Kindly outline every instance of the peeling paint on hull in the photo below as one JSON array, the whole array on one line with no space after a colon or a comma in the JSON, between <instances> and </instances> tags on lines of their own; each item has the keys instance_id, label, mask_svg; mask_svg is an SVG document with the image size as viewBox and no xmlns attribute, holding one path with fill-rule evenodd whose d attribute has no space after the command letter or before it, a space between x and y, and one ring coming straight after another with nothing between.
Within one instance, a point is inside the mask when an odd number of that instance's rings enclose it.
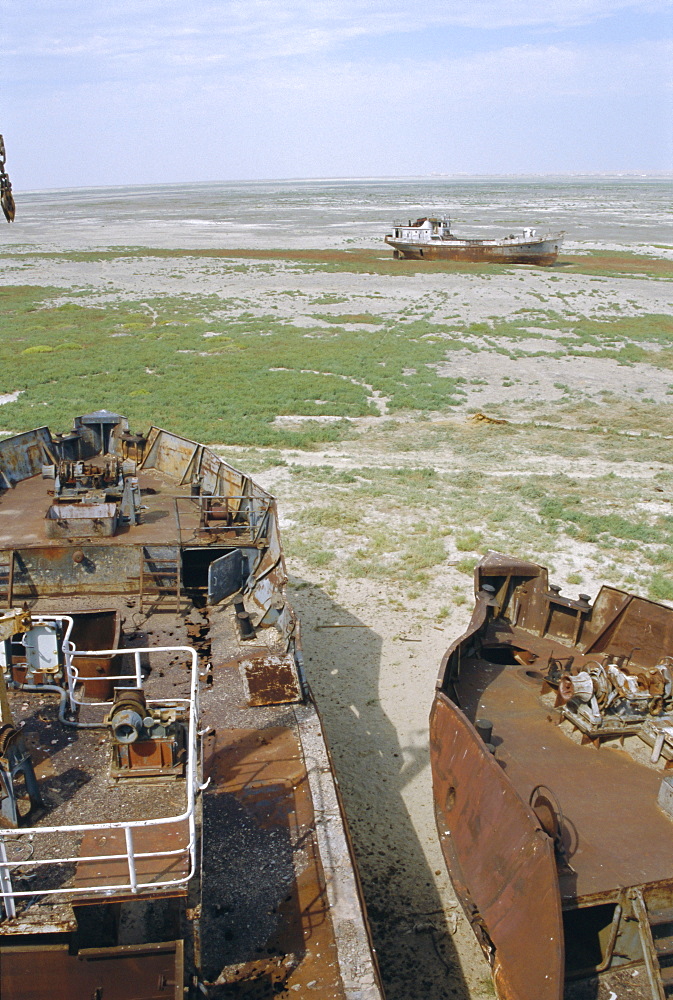
<instances>
[{"instance_id":1,"label":"peeling paint on hull","mask_svg":"<svg viewBox=\"0 0 673 1000\"><path fill-rule=\"evenodd\" d=\"M422 245L386 237L386 243L393 248L394 256L403 259L436 261L441 260L474 263L516 263L549 266L556 262L562 242L561 237L517 244L490 242L435 241Z\"/></svg>"}]
</instances>

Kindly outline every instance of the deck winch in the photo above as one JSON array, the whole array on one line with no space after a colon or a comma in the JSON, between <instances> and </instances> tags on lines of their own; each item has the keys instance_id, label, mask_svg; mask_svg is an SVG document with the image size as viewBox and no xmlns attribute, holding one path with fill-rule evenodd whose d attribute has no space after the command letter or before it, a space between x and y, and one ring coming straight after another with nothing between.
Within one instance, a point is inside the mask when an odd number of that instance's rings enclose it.
<instances>
[{"instance_id":1,"label":"deck winch","mask_svg":"<svg viewBox=\"0 0 673 1000\"><path fill-rule=\"evenodd\" d=\"M120 460L117 456L108 455L103 458L100 464L90 462L62 460L56 464L42 466L42 478L54 480L53 501L46 515L46 529L48 537L87 537L93 535L113 536L120 523L134 525L138 522L141 500L136 474L136 463L131 459Z\"/></svg>"},{"instance_id":2,"label":"deck winch","mask_svg":"<svg viewBox=\"0 0 673 1000\"><path fill-rule=\"evenodd\" d=\"M577 713L585 717L595 726L600 726L605 715L617 717L626 722L639 721L648 716L660 716L673 711L673 658L665 657L657 666L634 673L628 670L624 662L625 657L613 658L604 665L597 661L591 661L576 673L564 672L558 680L558 703L565 705L573 701L577 706Z\"/></svg>"},{"instance_id":3,"label":"deck winch","mask_svg":"<svg viewBox=\"0 0 673 1000\"><path fill-rule=\"evenodd\" d=\"M148 706L144 690L140 688L116 687L113 704L105 720L109 727L112 741L111 756L111 771L113 777L181 777L184 773L186 727L183 710L177 705Z\"/></svg>"}]
</instances>

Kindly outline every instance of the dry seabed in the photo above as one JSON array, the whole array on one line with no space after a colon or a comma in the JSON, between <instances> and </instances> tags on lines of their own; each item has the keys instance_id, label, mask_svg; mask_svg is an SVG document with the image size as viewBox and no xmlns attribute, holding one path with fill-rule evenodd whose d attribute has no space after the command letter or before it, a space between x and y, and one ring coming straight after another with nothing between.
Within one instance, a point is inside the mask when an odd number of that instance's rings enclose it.
<instances>
[{"instance_id":1,"label":"dry seabed","mask_svg":"<svg viewBox=\"0 0 673 1000\"><path fill-rule=\"evenodd\" d=\"M355 366L323 375L366 387L370 413L344 421L321 398L309 401L341 427L341 439L304 448L256 448L219 440L225 455L277 495L282 517L293 601L301 617L307 671L324 720L349 815L388 1000L482 1000L494 996L486 964L455 898L440 853L433 817L426 723L441 655L467 624L471 608L471 568L485 548L500 548L552 565L552 578L569 593L596 591L602 580L671 599L665 580L673 564L673 477L670 344L652 320L653 338L645 335L646 317L670 317L670 282L661 277L583 274L517 267L504 271L379 274L329 270L285 260L263 261L193 257L159 258L127 253L98 261L39 256L28 250L4 259L0 285L52 286L55 302L106 307L130 301L149 316L155 332L165 297L194 296L195 311L206 298L220 325L200 334L205 352L214 349L231 321L259 345L267 318L299 329L302 337L337 343L342 332L411 329L403 379L424 368L415 355L424 339L434 338L442 353L439 375L463 379L455 403L430 411L401 410ZM152 419L153 372L142 370L130 393ZM306 426L312 415L278 410L278 427ZM492 412L508 423L475 427L468 418L473 410ZM207 413L214 400L201 398L196 378L191 405ZM186 357L175 329L176 366ZM225 372L217 391L231 391ZM99 405L121 406L110 394ZM9 421L14 403L7 402L2 415ZM22 387L0 385L6 394Z\"/></svg>"}]
</instances>

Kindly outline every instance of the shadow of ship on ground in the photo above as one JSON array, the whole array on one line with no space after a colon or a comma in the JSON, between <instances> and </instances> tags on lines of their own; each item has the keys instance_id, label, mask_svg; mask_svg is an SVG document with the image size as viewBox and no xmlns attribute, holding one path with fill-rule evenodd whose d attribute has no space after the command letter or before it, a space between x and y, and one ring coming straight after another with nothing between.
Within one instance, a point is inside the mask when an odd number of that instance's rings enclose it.
<instances>
[{"instance_id":1,"label":"shadow of ship on ground","mask_svg":"<svg viewBox=\"0 0 673 1000\"><path fill-rule=\"evenodd\" d=\"M497 996L522 1000L582 1000L614 996L658 1000L673 995L673 667L673 609L604 585L592 605L587 594L571 600L549 585L545 568L490 552L475 570L476 605L468 631L449 648L441 667L431 718L431 748L436 818L443 851L457 893L491 965Z\"/></svg>"},{"instance_id":2,"label":"shadow of ship on ground","mask_svg":"<svg viewBox=\"0 0 673 1000\"><path fill-rule=\"evenodd\" d=\"M427 858L403 792L429 764L425 726L414 744L404 747L382 704L380 690L382 643L380 635L318 587L290 577L292 600L302 619L306 674L315 691L332 751L353 838L376 949L388 1000L467 1000L469 993ZM324 623L339 622L340 628L324 627Z\"/></svg>"}]
</instances>

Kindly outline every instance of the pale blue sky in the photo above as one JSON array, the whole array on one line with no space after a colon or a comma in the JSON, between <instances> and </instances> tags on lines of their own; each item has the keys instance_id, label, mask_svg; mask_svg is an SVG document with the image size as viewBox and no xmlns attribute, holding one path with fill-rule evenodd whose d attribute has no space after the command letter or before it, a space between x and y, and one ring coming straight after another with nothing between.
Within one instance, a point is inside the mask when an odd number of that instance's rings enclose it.
<instances>
[{"instance_id":1,"label":"pale blue sky","mask_svg":"<svg viewBox=\"0 0 673 1000\"><path fill-rule=\"evenodd\" d=\"M107 0L3 0L0 24L0 130L5 136L8 170L16 189L260 178L449 174L660 172L673 170L673 50L670 0L278 0Z\"/></svg>"}]
</instances>

